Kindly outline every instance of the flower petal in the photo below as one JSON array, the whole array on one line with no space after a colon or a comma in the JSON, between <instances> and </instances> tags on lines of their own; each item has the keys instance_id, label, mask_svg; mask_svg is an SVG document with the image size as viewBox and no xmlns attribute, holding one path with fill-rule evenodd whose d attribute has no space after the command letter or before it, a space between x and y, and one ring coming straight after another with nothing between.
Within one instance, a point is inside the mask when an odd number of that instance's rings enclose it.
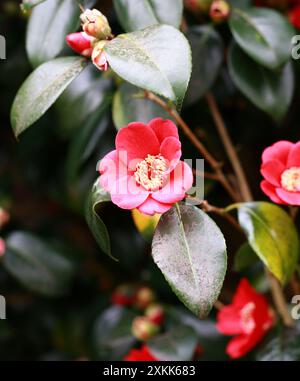
<instances>
[{"instance_id":1,"label":"flower petal","mask_svg":"<svg viewBox=\"0 0 300 381\"><path fill-rule=\"evenodd\" d=\"M280 161L276 160L271 160L262 164L261 171L262 176L270 183L276 187L280 187L281 185L281 176L284 171L287 168Z\"/></svg>"},{"instance_id":2,"label":"flower petal","mask_svg":"<svg viewBox=\"0 0 300 381\"><path fill-rule=\"evenodd\" d=\"M156 135L158 139L160 144L162 143L165 138L170 137L174 137L179 140L178 130L176 125L170 120L165 120L161 118L155 118L148 123L149 127L152 128Z\"/></svg>"},{"instance_id":3,"label":"flower petal","mask_svg":"<svg viewBox=\"0 0 300 381\"><path fill-rule=\"evenodd\" d=\"M227 335L233 335L240 334L244 331L243 330L240 324L240 310L235 307L231 305L223 307L218 313L217 316L217 322L216 327L220 333Z\"/></svg>"},{"instance_id":4,"label":"flower petal","mask_svg":"<svg viewBox=\"0 0 300 381\"><path fill-rule=\"evenodd\" d=\"M144 160L148 154L153 155L158 155L160 146L157 138L154 132L151 128L144 124L140 123L131 123L126 127L122 128L118 133L116 139L116 148L119 153L122 160L128 167L134 170L137 162Z\"/></svg>"},{"instance_id":5,"label":"flower petal","mask_svg":"<svg viewBox=\"0 0 300 381\"><path fill-rule=\"evenodd\" d=\"M276 191L277 194L280 199L285 203L289 205L300 206L300 192L288 192L281 188L277 188Z\"/></svg>"},{"instance_id":6,"label":"flower petal","mask_svg":"<svg viewBox=\"0 0 300 381\"><path fill-rule=\"evenodd\" d=\"M182 154L181 147L181 142L177 139L173 137L169 137L165 139L164 139L160 147L160 152L163 157L169 161L169 167L170 171L174 169L177 165L179 161Z\"/></svg>"},{"instance_id":7,"label":"flower petal","mask_svg":"<svg viewBox=\"0 0 300 381\"><path fill-rule=\"evenodd\" d=\"M274 203L281 204L287 204L280 199L276 193L276 188L271 184L267 181L265 180L263 181L262 181L260 185L262 190Z\"/></svg>"},{"instance_id":8,"label":"flower petal","mask_svg":"<svg viewBox=\"0 0 300 381\"><path fill-rule=\"evenodd\" d=\"M112 202L122 209L131 210L136 208L143 204L147 198L149 194L143 187L137 185L133 176L128 176L126 177L119 178L115 185L111 191L111 198Z\"/></svg>"},{"instance_id":9,"label":"flower petal","mask_svg":"<svg viewBox=\"0 0 300 381\"><path fill-rule=\"evenodd\" d=\"M182 161L180 161L176 167L171 173L167 182L162 189L156 192L152 193L152 198L160 202L165 203L174 203L180 201L184 198L187 191L192 187L193 181L193 174L191 169L189 165Z\"/></svg>"},{"instance_id":10,"label":"flower petal","mask_svg":"<svg viewBox=\"0 0 300 381\"><path fill-rule=\"evenodd\" d=\"M243 278L240 282L233 298L233 303L236 307L241 308L245 305L252 301L255 301L257 296L260 296L256 291L251 285L247 278Z\"/></svg>"},{"instance_id":11,"label":"flower petal","mask_svg":"<svg viewBox=\"0 0 300 381\"><path fill-rule=\"evenodd\" d=\"M162 214L168 211L172 206L172 204L167 204L161 203L155 200L151 197L148 197L146 201L141 205L137 208L141 213L152 216L155 214Z\"/></svg>"},{"instance_id":12,"label":"flower petal","mask_svg":"<svg viewBox=\"0 0 300 381\"><path fill-rule=\"evenodd\" d=\"M101 175L100 180L101 185L106 191L111 192L115 186L116 181L120 178L127 177L128 173L127 169L123 163L119 159L118 152L115 150L107 154L101 161L98 169Z\"/></svg>"},{"instance_id":13,"label":"flower petal","mask_svg":"<svg viewBox=\"0 0 300 381\"><path fill-rule=\"evenodd\" d=\"M277 160L281 161L284 165L286 165L289 153L291 149L294 145L292 142L286 141L280 141L265 149L262 155L262 159L263 163L270 160Z\"/></svg>"},{"instance_id":14,"label":"flower petal","mask_svg":"<svg viewBox=\"0 0 300 381\"><path fill-rule=\"evenodd\" d=\"M231 339L226 348L226 352L231 358L236 359L242 357L252 350L256 345L259 341L260 337L258 337L255 335L248 335L244 334Z\"/></svg>"},{"instance_id":15,"label":"flower petal","mask_svg":"<svg viewBox=\"0 0 300 381\"><path fill-rule=\"evenodd\" d=\"M290 151L288 158L288 162L287 163L289 168L295 166L300 167L300 142L297 142Z\"/></svg>"}]
</instances>

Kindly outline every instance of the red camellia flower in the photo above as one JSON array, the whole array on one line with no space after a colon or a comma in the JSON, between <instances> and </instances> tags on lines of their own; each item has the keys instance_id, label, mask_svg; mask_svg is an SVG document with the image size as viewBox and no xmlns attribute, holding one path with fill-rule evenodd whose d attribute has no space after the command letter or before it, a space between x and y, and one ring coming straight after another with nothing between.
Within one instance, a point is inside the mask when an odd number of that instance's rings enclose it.
<instances>
[{"instance_id":1,"label":"red camellia flower","mask_svg":"<svg viewBox=\"0 0 300 381\"><path fill-rule=\"evenodd\" d=\"M300 5L295 7L290 10L288 15L291 23L298 29L300 29Z\"/></svg>"},{"instance_id":2,"label":"red camellia flower","mask_svg":"<svg viewBox=\"0 0 300 381\"><path fill-rule=\"evenodd\" d=\"M100 181L103 188L110 193L112 202L121 208L130 210L136 208L142 213L149 215L162 214L169 210L173 204L183 199L193 183L193 177L191 169L186 163L180 161L181 153L181 146L176 125L171 121L158 118L150 121L148 125L137 122L130 124L119 131L116 138L116 150L112 151L102 159L99 168L101 176Z\"/></svg>"},{"instance_id":3,"label":"red camellia flower","mask_svg":"<svg viewBox=\"0 0 300 381\"><path fill-rule=\"evenodd\" d=\"M77 32L79 33L75 33L69 34L66 38L66 40L69 46L77 53L85 57L90 58L92 54L93 48L92 43L95 39L91 37L84 32Z\"/></svg>"},{"instance_id":4,"label":"red camellia flower","mask_svg":"<svg viewBox=\"0 0 300 381\"><path fill-rule=\"evenodd\" d=\"M229 335L237 335L228 344L226 352L232 358L236 359L242 357L254 348L261 340L272 326L274 322L274 317L265 298L254 290L249 283L247 279L242 279L238 287L235 295L233 299L233 303L221 309L217 316L217 328L222 334Z\"/></svg>"},{"instance_id":5,"label":"red camellia flower","mask_svg":"<svg viewBox=\"0 0 300 381\"><path fill-rule=\"evenodd\" d=\"M140 348L142 349L132 349L129 353L124 359L126 361L158 361L151 353L146 345L145 345Z\"/></svg>"},{"instance_id":6,"label":"red camellia flower","mask_svg":"<svg viewBox=\"0 0 300 381\"><path fill-rule=\"evenodd\" d=\"M279 204L294 205L300 205L300 142L295 144L287 141L280 141L269 147L263 152L262 159L261 173L265 179L261 184L261 187L264 193L274 202Z\"/></svg>"}]
</instances>

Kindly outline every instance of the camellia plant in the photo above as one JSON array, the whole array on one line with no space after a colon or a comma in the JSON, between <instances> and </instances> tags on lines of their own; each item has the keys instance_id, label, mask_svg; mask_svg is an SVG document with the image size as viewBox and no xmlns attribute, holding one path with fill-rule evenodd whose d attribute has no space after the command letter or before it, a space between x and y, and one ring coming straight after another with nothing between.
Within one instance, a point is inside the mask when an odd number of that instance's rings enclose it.
<instances>
[{"instance_id":1,"label":"camellia plant","mask_svg":"<svg viewBox=\"0 0 300 381\"><path fill-rule=\"evenodd\" d=\"M43 239L43 228L20 223L7 204L0 216L0 226L7 226L0 241L0 257L4 272L16 279L29 294L55 298L72 298L72 281L77 292L93 295L96 304L83 302L89 312L93 304L90 321L92 344L84 342L76 352L74 344L61 345L64 329L56 323L55 349L59 355L106 360L144 361L249 359L264 360L300 360L300 326L291 299L300 292L298 211L300 204L300 147L297 108L299 64L292 57L292 42L300 23L299 5L297 1L203 0L135 0L83 1L79 8L76 0L23 0L22 9L27 20L26 51L32 70L16 92L11 109L10 119L17 146L33 140L41 151L34 161L46 156L46 172L49 198L73 213L72 217L59 224L82 255L77 256L74 249L65 250L66 242L59 242L54 229L51 239ZM74 215L79 219L84 216L92 236L81 240L83 226L72 226ZM47 152L45 140L52 140L48 125L59 143ZM97 277L97 285L90 286L92 277ZM20 225L16 231L8 218ZM89 255L89 247L94 247L95 255ZM44 214L41 204L35 213ZM98 257L98 251L108 256Z\"/></svg>"}]
</instances>

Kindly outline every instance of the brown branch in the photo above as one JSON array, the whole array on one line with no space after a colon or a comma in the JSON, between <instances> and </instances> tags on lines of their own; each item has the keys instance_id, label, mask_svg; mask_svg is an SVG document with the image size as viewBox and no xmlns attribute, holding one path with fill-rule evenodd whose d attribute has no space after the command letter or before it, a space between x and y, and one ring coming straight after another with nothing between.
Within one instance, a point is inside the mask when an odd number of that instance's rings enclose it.
<instances>
[{"instance_id":1,"label":"brown branch","mask_svg":"<svg viewBox=\"0 0 300 381\"><path fill-rule=\"evenodd\" d=\"M203 157L210 165L218 177L219 181L226 190L233 200L240 201L240 199L225 176L222 170L220 164L211 154L201 142L181 117L175 109L171 107L163 100L151 92L145 91L145 97L154 102L168 112L171 117L175 120L185 134Z\"/></svg>"},{"instance_id":2,"label":"brown branch","mask_svg":"<svg viewBox=\"0 0 300 381\"><path fill-rule=\"evenodd\" d=\"M231 164L236 175L240 190L243 201L251 201L253 198L243 169L241 165L240 161L233 144L229 135L222 117L214 97L211 93L207 93L206 98L207 102L213 118L217 129L222 141Z\"/></svg>"},{"instance_id":3,"label":"brown branch","mask_svg":"<svg viewBox=\"0 0 300 381\"><path fill-rule=\"evenodd\" d=\"M203 171L205 172L198 171L200 170L193 169L193 172L195 176L198 176L206 178L217 181L219 181L219 177L215 174L207 172Z\"/></svg>"}]
</instances>

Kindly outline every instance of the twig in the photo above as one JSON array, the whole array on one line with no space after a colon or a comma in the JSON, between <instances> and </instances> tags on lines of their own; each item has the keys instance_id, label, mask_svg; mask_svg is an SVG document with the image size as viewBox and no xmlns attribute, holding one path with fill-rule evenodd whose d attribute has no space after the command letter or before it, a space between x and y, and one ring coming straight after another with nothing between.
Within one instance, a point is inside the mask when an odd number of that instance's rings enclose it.
<instances>
[{"instance_id":1,"label":"twig","mask_svg":"<svg viewBox=\"0 0 300 381\"><path fill-rule=\"evenodd\" d=\"M219 181L227 191L231 198L236 201L240 201L239 197L231 186L229 182L221 169L221 165L211 154L199 140L186 123L177 112L174 108L170 107L166 102L151 92L145 91L145 97L154 102L167 111L172 118L176 121L181 128L185 134L197 149L203 157L210 165L218 177Z\"/></svg>"},{"instance_id":2,"label":"twig","mask_svg":"<svg viewBox=\"0 0 300 381\"><path fill-rule=\"evenodd\" d=\"M193 169L193 171L194 175L207 178L212 180L219 181L219 177L215 174L207 172L203 171L205 172L198 171L200 170Z\"/></svg>"},{"instance_id":3,"label":"twig","mask_svg":"<svg viewBox=\"0 0 300 381\"><path fill-rule=\"evenodd\" d=\"M236 175L242 197L244 201L251 201L253 198L243 169L233 144L229 135L222 117L214 97L211 93L206 94L206 99L217 129L222 141L228 156L233 168Z\"/></svg>"},{"instance_id":4,"label":"twig","mask_svg":"<svg viewBox=\"0 0 300 381\"><path fill-rule=\"evenodd\" d=\"M214 304L214 306L218 311L222 310L225 306L222 302L218 301L217 300Z\"/></svg>"}]
</instances>

